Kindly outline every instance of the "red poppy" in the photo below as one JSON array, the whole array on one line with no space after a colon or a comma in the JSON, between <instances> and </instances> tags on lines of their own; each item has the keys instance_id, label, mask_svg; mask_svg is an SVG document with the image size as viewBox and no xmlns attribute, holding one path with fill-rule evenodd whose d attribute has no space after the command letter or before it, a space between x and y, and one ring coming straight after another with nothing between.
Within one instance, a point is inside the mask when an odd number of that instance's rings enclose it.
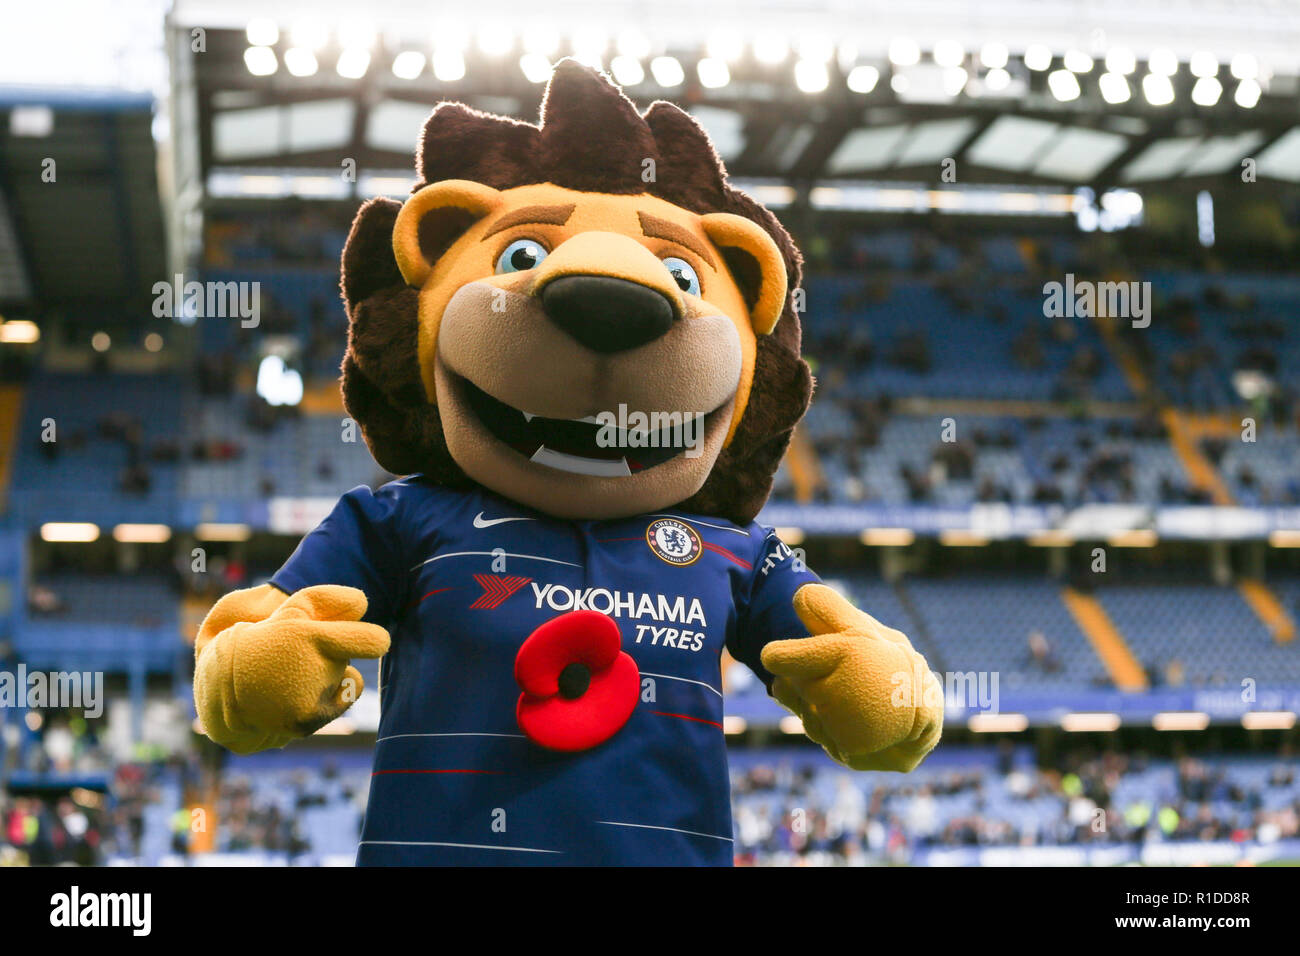
<instances>
[{"instance_id":1,"label":"red poppy","mask_svg":"<svg viewBox=\"0 0 1300 956\"><path fill-rule=\"evenodd\" d=\"M631 656L621 650L619 626L610 616L591 610L581 610L565 613L536 628L519 649L515 663L515 679L523 690L517 702L517 723L529 739L547 749L572 752L593 748L616 734L630 717L639 699L639 670Z\"/></svg>"}]
</instances>

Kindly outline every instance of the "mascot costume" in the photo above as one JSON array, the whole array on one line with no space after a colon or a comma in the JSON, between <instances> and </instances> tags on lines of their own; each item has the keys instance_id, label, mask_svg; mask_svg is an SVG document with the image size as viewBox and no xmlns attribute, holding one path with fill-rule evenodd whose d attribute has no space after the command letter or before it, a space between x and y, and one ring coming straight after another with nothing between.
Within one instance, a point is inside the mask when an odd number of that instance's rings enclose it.
<instances>
[{"instance_id":1,"label":"mascot costume","mask_svg":"<svg viewBox=\"0 0 1300 956\"><path fill-rule=\"evenodd\" d=\"M570 60L557 65L536 126L444 102L428 118L417 153L418 182L405 203L375 198L360 208L343 252L341 285L350 325L340 387L376 461L402 480L348 492L267 584L227 595L210 610L196 641L195 707L207 736L238 754L281 747L340 716L363 688L350 659L380 658L381 715L359 864L729 864L734 855L719 661L724 648L753 670L832 758L853 769L911 770L937 744L943 709L935 678L903 634L884 626L824 585L772 531L754 522L812 389L794 304L801 260L786 231L766 209L733 187L703 130L680 108L658 101L643 114L605 77Z\"/></svg>"}]
</instances>

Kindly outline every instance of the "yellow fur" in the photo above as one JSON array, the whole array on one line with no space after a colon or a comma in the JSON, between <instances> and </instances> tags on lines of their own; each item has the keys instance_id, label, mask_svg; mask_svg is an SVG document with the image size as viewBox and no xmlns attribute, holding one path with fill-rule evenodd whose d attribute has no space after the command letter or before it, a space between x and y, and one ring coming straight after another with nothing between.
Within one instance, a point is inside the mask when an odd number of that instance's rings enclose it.
<instances>
[{"instance_id":1,"label":"yellow fur","mask_svg":"<svg viewBox=\"0 0 1300 956\"><path fill-rule=\"evenodd\" d=\"M934 748L942 732L943 698L937 679L901 632L886 627L823 584L808 584L795 593L794 606L810 637L772 642L762 652L762 664L774 675L773 696L802 719L806 734L825 749L832 758L852 769L910 771Z\"/></svg>"},{"instance_id":2,"label":"yellow fur","mask_svg":"<svg viewBox=\"0 0 1300 956\"><path fill-rule=\"evenodd\" d=\"M214 741L239 754L286 746L291 740L309 735L343 713L359 696L365 685L360 673L348 663L349 659L381 657L388 649L389 637L385 628L359 621L368 606L363 592L351 587L327 585L306 588L289 597L269 584L230 593L217 602L201 626L195 646L196 660L194 687L196 709L204 732Z\"/></svg>"}]
</instances>

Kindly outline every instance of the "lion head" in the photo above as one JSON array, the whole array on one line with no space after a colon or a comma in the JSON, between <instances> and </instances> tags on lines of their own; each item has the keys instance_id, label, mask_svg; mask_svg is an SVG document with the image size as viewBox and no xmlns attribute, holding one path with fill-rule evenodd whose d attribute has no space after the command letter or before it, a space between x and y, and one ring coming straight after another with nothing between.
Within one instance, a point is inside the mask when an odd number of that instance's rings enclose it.
<instances>
[{"instance_id":1,"label":"lion head","mask_svg":"<svg viewBox=\"0 0 1300 956\"><path fill-rule=\"evenodd\" d=\"M608 79L572 61L562 61L551 78L537 126L447 103L437 106L425 125L417 156L419 180L405 204L377 198L361 206L343 251L342 288L351 326L342 371L343 398L378 463L395 474L419 473L450 487L476 484L558 517L599 519L633 515L673 506L747 524L763 505L794 426L808 407L813 382L800 350L800 326L792 295L800 280L800 258L788 234L764 207L732 187L705 133L685 112L663 101L641 114Z\"/></svg>"}]
</instances>

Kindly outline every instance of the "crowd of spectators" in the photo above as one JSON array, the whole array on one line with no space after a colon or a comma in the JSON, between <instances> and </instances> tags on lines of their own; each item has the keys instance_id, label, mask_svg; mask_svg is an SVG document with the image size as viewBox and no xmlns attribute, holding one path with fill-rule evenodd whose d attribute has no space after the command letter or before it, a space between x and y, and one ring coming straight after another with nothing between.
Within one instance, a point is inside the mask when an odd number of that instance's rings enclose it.
<instances>
[{"instance_id":1,"label":"crowd of spectators","mask_svg":"<svg viewBox=\"0 0 1300 956\"><path fill-rule=\"evenodd\" d=\"M1173 764L1172 785L1140 786L1169 763L1112 751L1085 757L1067 756L1054 766L1025 766L1011 760L1006 750L996 768L945 771L914 778L881 774L862 775L764 762L732 775L738 862L831 864L908 861L915 850L972 847L1072 847L1175 842L1272 842L1300 837L1300 790L1294 765L1284 753L1266 774L1239 774L1230 763L1186 756Z\"/></svg>"}]
</instances>

